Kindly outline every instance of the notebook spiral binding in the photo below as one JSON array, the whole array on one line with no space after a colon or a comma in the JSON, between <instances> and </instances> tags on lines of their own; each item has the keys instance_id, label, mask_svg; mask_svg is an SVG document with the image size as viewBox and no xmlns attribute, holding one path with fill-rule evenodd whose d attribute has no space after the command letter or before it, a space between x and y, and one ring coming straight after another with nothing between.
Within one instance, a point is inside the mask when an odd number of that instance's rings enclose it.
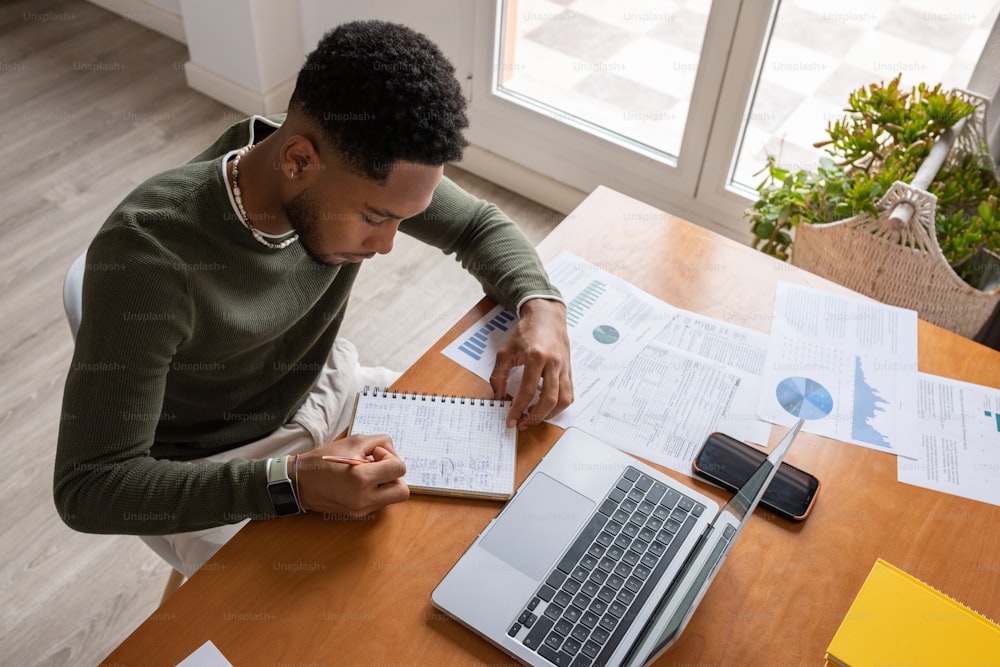
<instances>
[{"instance_id":1,"label":"notebook spiral binding","mask_svg":"<svg viewBox=\"0 0 1000 667\"><path fill-rule=\"evenodd\" d=\"M366 385L362 391L363 395L381 396L385 398L417 400L442 403L449 402L455 404L474 404L506 407L512 405L512 400L442 394L400 390L392 390L376 387L370 387Z\"/></svg>"},{"instance_id":2,"label":"notebook spiral binding","mask_svg":"<svg viewBox=\"0 0 1000 667\"><path fill-rule=\"evenodd\" d=\"M924 583L929 587L939 594L942 595L961 607L982 618L988 621L994 625L1000 625L990 616L988 616L969 606L958 600L950 595L931 585Z\"/></svg>"}]
</instances>

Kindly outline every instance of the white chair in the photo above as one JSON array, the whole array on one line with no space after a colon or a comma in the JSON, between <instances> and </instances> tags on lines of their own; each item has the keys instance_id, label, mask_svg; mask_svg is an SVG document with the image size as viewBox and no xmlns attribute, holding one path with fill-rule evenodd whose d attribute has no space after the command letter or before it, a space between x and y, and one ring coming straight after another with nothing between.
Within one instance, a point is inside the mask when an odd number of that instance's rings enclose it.
<instances>
[{"instance_id":1,"label":"white chair","mask_svg":"<svg viewBox=\"0 0 1000 667\"><path fill-rule=\"evenodd\" d=\"M86 250L71 264L65 278L63 288L63 301L66 317L73 337L75 341L82 317L82 295L83 281L86 264ZM184 575L177 569L178 557L168 543L162 536L138 536L141 540L171 566L171 571L161 600L161 604L167 600L180 586L184 580Z\"/></svg>"}]
</instances>

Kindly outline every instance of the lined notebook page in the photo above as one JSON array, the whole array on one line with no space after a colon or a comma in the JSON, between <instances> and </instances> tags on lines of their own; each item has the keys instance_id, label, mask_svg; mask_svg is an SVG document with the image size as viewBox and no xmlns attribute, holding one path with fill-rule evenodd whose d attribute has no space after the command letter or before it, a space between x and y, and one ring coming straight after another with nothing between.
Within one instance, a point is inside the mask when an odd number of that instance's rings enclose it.
<instances>
[{"instance_id":1,"label":"lined notebook page","mask_svg":"<svg viewBox=\"0 0 1000 667\"><path fill-rule=\"evenodd\" d=\"M355 434L389 434L398 453L408 467L404 479L414 492L434 493L507 499L513 495L516 451L516 428L506 428L506 416L510 401L458 397L425 395L367 389L359 394L350 433Z\"/></svg>"}]
</instances>

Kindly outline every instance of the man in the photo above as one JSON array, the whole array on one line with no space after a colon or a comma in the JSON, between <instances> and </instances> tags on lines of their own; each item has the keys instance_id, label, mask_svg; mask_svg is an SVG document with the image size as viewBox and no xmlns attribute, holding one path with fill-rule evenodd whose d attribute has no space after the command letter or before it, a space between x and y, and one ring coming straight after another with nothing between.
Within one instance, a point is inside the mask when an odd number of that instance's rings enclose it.
<instances>
[{"instance_id":1,"label":"man","mask_svg":"<svg viewBox=\"0 0 1000 667\"><path fill-rule=\"evenodd\" d=\"M356 436L330 442L345 426L354 391L372 378L394 378L359 366L353 347L336 338L353 282L364 259L389 251L399 230L455 255L493 297L521 316L498 357L491 383L495 395L504 397L510 368L524 365L524 379L513 399L508 422L524 430L563 408L573 399L564 306L529 243L498 209L467 194L443 176L443 164L461 158L466 107L452 66L427 38L399 25L356 21L327 33L302 67L283 122L257 117L233 126L194 160L139 185L112 213L88 249L81 322L66 386L55 469L54 496L64 522L85 532L162 535L177 559L167 558L186 575L194 571L248 518L267 518L306 510L345 515L365 514L408 498L403 465L387 436ZM361 467L321 460L330 454L372 461Z\"/></svg>"}]
</instances>

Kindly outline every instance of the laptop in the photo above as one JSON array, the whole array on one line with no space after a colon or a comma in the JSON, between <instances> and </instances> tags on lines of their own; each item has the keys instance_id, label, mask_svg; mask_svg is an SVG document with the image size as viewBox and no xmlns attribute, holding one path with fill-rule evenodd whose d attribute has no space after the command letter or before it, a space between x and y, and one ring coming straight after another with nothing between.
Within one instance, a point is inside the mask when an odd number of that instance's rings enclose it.
<instances>
[{"instance_id":1,"label":"laptop","mask_svg":"<svg viewBox=\"0 0 1000 667\"><path fill-rule=\"evenodd\" d=\"M567 430L520 486L512 498L432 592L432 603L524 664L543 666L646 665L656 659L679 637L743 526L747 523L802 423L801 418L751 477L721 510L712 499L574 427Z\"/></svg>"}]
</instances>

